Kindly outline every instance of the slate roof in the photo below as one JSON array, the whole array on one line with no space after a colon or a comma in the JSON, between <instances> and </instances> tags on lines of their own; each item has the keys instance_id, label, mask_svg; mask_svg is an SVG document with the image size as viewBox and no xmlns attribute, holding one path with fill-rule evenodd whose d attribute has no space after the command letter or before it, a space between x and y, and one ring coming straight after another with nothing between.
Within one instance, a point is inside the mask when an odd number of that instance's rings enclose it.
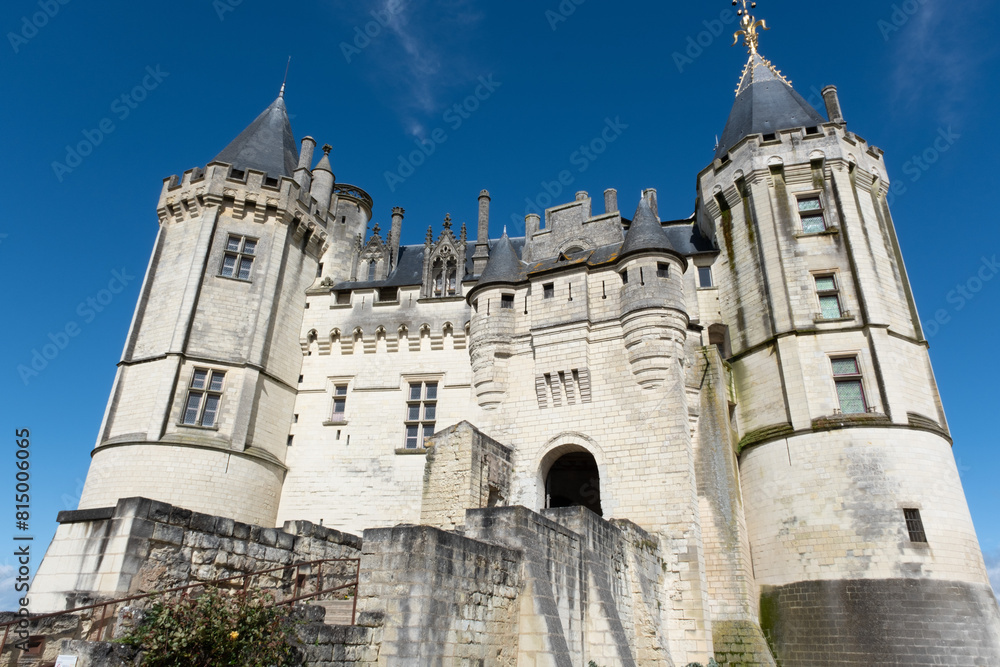
<instances>
[{"instance_id":1,"label":"slate roof","mask_svg":"<svg viewBox=\"0 0 1000 667\"><path fill-rule=\"evenodd\" d=\"M816 126L826 122L822 115L812 107L768 61L755 52L746 65L737 92L737 96L716 151L715 158L722 158L745 137L754 134L765 134L793 128Z\"/></svg>"},{"instance_id":2,"label":"slate roof","mask_svg":"<svg viewBox=\"0 0 1000 667\"><path fill-rule=\"evenodd\" d=\"M265 172L274 179L283 176L292 177L298 163L298 152L283 97L279 97L265 110L222 151L215 157L214 161L228 163L239 169L253 169Z\"/></svg>"},{"instance_id":3,"label":"slate roof","mask_svg":"<svg viewBox=\"0 0 1000 667\"><path fill-rule=\"evenodd\" d=\"M386 281L373 281L343 282L335 285L333 289L340 290L367 289L385 287L399 287L420 285L422 281L425 245L400 246L398 265ZM524 281L525 273L534 274L567 267L577 264L586 264L590 266L600 266L617 260L623 244L615 243L574 255L570 258L556 257L543 259L528 266L521 264L521 276L516 282ZM714 253L718 252L711 241L702 235L692 219L663 222L662 228L671 249L685 256ZM475 250L475 241L468 241L466 249L466 267L464 281L474 279L472 258ZM522 257L525 243L525 237L507 238L516 257ZM496 250L500 240L492 240L491 245L491 256ZM623 218L623 224L630 227L633 222Z\"/></svg>"},{"instance_id":4,"label":"slate roof","mask_svg":"<svg viewBox=\"0 0 1000 667\"><path fill-rule=\"evenodd\" d=\"M488 262L476 286L482 286L494 284L514 284L524 279L524 267L509 237L504 233L500 240L493 246Z\"/></svg>"},{"instance_id":5,"label":"slate roof","mask_svg":"<svg viewBox=\"0 0 1000 667\"><path fill-rule=\"evenodd\" d=\"M675 250L657 217L652 211L648 196L643 195L639 203L635 217L628 230L618 256L624 256L636 252L647 250Z\"/></svg>"}]
</instances>

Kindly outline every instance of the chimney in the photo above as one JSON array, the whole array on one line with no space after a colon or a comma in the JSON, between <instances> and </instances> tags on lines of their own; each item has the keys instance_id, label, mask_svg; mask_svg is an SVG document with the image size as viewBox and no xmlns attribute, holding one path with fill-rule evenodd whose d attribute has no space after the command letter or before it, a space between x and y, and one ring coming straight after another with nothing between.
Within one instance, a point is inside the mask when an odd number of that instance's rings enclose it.
<instances>
[{"instance_id":1,"label":"chimney","mask_svg":"<svg viewBox=\"0 0 1000 667\"><path fill-rule=\"evenodd\" d=\"M479 205L477 235L477 240L473 257L473 273L476 275L481 275L487 264L489 257L489 218L491 197L488 191L484 189L479 193Z\"/></svg>"},{"instance_id":2,"label":"chimney","mask_svg":"<svg viewBox=\"0 0 1000 667\"><path fill-rule=\"evenodd\" d=\"M836 86L830 85L821 90L825 103L828 117L830 122L837 123L845 123L842 113Z\"/></svg>"},{"instance_id":3,"label":"chimney","mask_svg":"<svg viewBox=\"0 0 1000 667\"><path fill-rule=\"evenodd\" d=\"M612 188L605 190L604 195L606 213L609 214L619 212L617 196L617 190Z\"/></svg>"},{"instance_id":4,"label":"chimney","mask_svg":"<svg viewBox=\"0 0 1000 667\"><path fill-rule=\"evenodd\" d=\"M321 210L327 211L329 207L335 178L329 160L329 154L332 148L329 144L323 146L324 155L317 166L312 170L313 181L311 189L311 194L317 201Z\"/></svg>"},{"instance_id":5,"label":"chimney","mask_svg":"<svg viewBox=\"0 0 1000 667\"><path fill-rule=\"evenodd\" d=\"M657 192L655 188L649 188L643 191L643 197L648 197L651 210L656 219L660 220L658 211Z\"/></svg>"},{"instance_id":6,"label":"chimney","mask_svg":"<svg viewBox=\"0 0 1000 667\"><path fill-rule=\"evenodd\" d=\"M392 216L390 246L390 256L389 260L390 266L390 272L395 269L398 261L399 250L402 226L405 210L399 206L392 209Z\"/></svg>"},{"instance_id":7,"label":"chimney","mask_svg":"<svg viewBox=\"0 0 1000 667\"><path fill-rule=\"evenodd\" d=\"M308 190L311 185L311 176L310 167L312 163L315 147L317 142L314 138L307 136L302 139L300 155L298 165L294 173L294 179L304 190Z\"/></svg>"}]
</instances>

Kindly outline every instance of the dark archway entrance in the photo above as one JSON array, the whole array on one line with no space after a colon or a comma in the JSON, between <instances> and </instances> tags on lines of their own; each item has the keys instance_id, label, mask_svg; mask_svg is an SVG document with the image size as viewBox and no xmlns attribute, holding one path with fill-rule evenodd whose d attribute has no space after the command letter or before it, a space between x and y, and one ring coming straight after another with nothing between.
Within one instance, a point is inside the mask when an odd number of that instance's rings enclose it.
<instances>
[{"instance_id":1,"label":"dark archway entrance","mask_svg":"<svg viewBox=\"0 0 1000 667\"><path fill-rule=\"evenodd\" d=\"M572 452L561 457L553 463L546 477L546 506L552 508L584 506L602 517L599 470L596 461L592 455L586 452Z\"/></svg>"}]
</instances>

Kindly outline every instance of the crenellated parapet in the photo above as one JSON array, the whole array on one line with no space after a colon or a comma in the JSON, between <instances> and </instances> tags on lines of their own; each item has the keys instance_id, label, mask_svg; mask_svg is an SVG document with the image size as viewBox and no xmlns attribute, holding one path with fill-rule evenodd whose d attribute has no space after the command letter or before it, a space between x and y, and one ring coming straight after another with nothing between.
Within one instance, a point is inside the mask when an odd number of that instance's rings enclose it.
<instances>
[{"instance_id":1,"label":"crenellated parapet","mask_svg":"<svg viewBox=\"0 0 1000 667\"><path fill-rule=\"evenodd\" d=\"M180 177L173 176L165 180L157 207L158 217L162 225L177 224L201 218L212 208L236 220L264 224L269 221L289 225L295 240L307 239L306 246L312 255L319 258L328 248L330 240L322 217L314 203L294 180L286 177L272 179L263 172L250 169L238 170L221 163L211 163L203 170L198 168L187 171Z\"/></svg>"}]
</instances>

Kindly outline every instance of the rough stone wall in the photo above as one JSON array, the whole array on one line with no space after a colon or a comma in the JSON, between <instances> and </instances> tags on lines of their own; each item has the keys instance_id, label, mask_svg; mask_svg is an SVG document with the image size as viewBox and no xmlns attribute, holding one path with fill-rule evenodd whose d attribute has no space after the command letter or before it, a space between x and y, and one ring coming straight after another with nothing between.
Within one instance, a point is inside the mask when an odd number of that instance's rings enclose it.
<instances>
[{"instance_id":1,"label":"rough stone wall","mask_svg":"<svg viewBox=\"0 0 1000 667\"><path fill-rule=\"evenodd\" d=\"M705 554L707 586L712 622L714 655L720 665L775 665L759 626L757 589L754 577L736 455L736 435L729 423L729 393L726 378L727 371L715 346L700 349L698 363L691 366L689 372L698 382L700 389L696 451L698 489Z\"/></svg>"},{"instance_id":2,"label":"rough stone wall","mask_svg":"<svg viewBox=\"0 0 1000 667\"><path fill-rule=\"evenodd\" d=\"M384 633L379 654L379 665L386 667L429 667L433 665L480 665L484 667L512 667L518 664L518 592L521 585L521 555L515 551L424 526L402 526L397 528L365 530L358 604L359 624L366 626L381 625Z\"/></svg>"},{"instance_id":3,"label":"rough stone wall","mask_svg":"<svg viewBox=\"0 0 1000 667\"><path fill-rule=\"evenodd\" d=\"M762 624L781 667L861 667L875 664L899 667L924 667L943 665L958 667L986 667L1000 664L1000 609L989 585L916 579L811 581L764 589L762 593ZM969 618L984 619L982 623L969 625Z\"/></svg>"},{"instance_id":4,"label":"rough stone wall","mask_svg":"<svg viewBox=\"0 0 1000 667\"><path fill-rule=\"evenodd\" d=\"M522 507L471 510L466 517L466 531L469 536L523 552L523 581L520 598L519 645L519 665L552 665L572 667L594 661L605 667L640 665L673 665L667 644L666 630L661 619L662 580L665 564L660 556L657 538L628 521L610 523L581 507L545 511L543 516Z\"/></svg>"},{"instance_id":5,"label":"rough stone wall","mask_svg":"<svg viewBox=\"0 0 1000 667\"><path fill-rule=\"evenodd\" d=\"M116 507L100 511L63 513L58 535L39 570L33 590L33 612L57 611L87 603L92 598L120 598L191 583L231 577L299 562L360 556L360 538L304 522L289 522L283 530L254 526L222 517L207 515L141 498L121 499ZM352 581L357 565L349 562L324 567L324 587L330 587ZM252 585L292 592L294 569L252 579ZM299 574L310 574L305 568Z\"/></svg>"},{"instance_id":6,"label":"rough stone wall","mask_svg":"<svg viewBox=\"0 0 1000 667\"><path fill-rule=\"evenodd\" d=\"M942 580L987 584L987 575L950 444L938 435L910 430L850 428L793 437L752 448L741 455L740 469L744 501L754 510L746 514L757 582L761 585L779 586L803 580L927 577ZM928 542L911 543L902 508L919 508Z\"/></svg>"},{"instance_id":7,"label":"rough stone wall","mask_svg":"<svg viewBox=\"0 0 1000 667\"><path fill-rule=\"evenodd\" d=\"M511 452L508 448L486 436L466 421L436 434L428 445L420 523L451 531L464 524L465 510L506 504L511 495L510 480L512 473Z\"/></svg>"}]
</instances>

